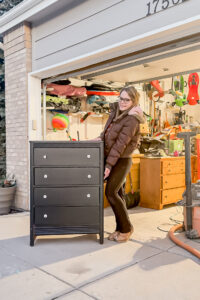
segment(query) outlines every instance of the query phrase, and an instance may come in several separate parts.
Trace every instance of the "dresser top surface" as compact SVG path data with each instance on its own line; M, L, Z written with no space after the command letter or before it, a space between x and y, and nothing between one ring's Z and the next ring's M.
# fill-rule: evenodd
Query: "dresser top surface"
M77 148L86 147L102 147L103 145L103 141L91 141L87 140L85 141L30 141L30 145L34 147L46 148L49 147L70 147L68 148L73 147Z

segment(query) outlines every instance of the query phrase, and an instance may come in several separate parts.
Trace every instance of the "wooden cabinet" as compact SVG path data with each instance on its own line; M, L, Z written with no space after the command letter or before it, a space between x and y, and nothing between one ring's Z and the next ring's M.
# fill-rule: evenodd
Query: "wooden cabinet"
M103 243L103 167L104 162L103 153L103 142L30 142L30 151L31 164L30 168L31 174L31 183L30 187L31 203L30 245L33 246L35 237L41 235L51 235L83 233L98 233L100 236L100 243Z
M148 208L158 209L162 209L164 205L174 203L182 199L182 194L185 189L185 157L178 157L156 158L144 158L146 157L140 159L140 206ZM191 159L191 166L192 182L194 182L196 178L196 158L194 155Z

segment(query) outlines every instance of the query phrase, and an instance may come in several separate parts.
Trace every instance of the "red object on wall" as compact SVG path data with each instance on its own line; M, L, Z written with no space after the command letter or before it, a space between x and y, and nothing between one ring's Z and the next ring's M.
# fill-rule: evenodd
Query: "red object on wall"
M86 88L84 87L77 87L70 85L60 85L52 83L51 83L47 85L47 89L48 93L52 95L67 96L85 96L86 94Z
M199 77L197 73L191 73L188 78L188 82L189 92L187 98L188 101L190 105L195 105L199 99L198 89L199 81Z
M119 96L120 94L120 92L114 91L103 91L91 90L87 90L87 95L92 95L107 96Z
M164 96L164 92L159 83L159 80L154 80L149 83L158 91L158 94L154 95L156 96L163 97Z

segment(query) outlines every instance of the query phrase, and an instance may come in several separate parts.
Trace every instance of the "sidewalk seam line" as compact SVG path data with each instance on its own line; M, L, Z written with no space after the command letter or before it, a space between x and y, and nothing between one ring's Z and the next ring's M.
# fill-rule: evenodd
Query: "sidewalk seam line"
M69 291L61 295L51 299L51 300L55 300L58 299L59 300L59 298L74 292L75 291L77 291L86 295L92 299L96 300L100 300L99 299L89 294L88 293L77 288L71 291Z
M161 253L155 253L157 254L153 254L153 255L136 262L124 265L125 266L120 267L112 272L108 273L103 276L99 278L97 278L93 280L91 280L91 281L78 286L79 290L80 289L86 286L94 283L98 281L106 278L107 277L114 275L119 272L127 269L135 265L136 265L142 261L144 261L145 260L153 257L160 254Z

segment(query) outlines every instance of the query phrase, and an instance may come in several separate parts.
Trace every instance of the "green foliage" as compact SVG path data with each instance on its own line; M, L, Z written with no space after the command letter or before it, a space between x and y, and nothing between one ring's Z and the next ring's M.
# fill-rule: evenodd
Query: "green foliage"
M24 0L0 0L0 16L2 15L11 9L15 6L19 4L19 3L23 1Z

